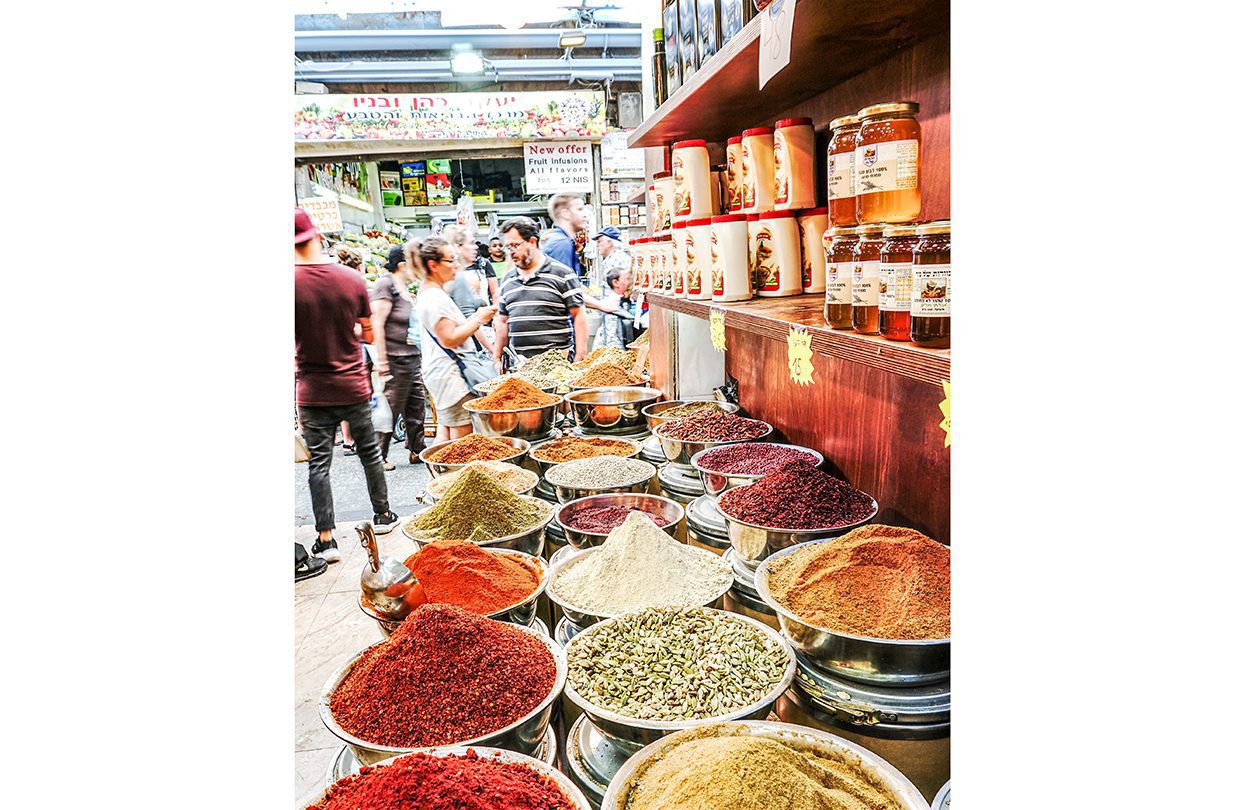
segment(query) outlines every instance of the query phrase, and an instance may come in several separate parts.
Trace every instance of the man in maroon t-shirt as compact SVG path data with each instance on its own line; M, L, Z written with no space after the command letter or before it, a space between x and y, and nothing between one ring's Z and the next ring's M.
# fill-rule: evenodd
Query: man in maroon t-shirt
M330 477L334 440L339 422L346 421L356 442L358 457L363 466L374 515L373 523L378 534L391 532L399 519L390 509L380 451L370 415L371 385L355 327L360 318L371 317L366 285L359 274L323 255L318 232L305 211L295 208L295 270L294 277L297 403L304 436L310 452L309 483L318 538L311 553L331 563L341 558L332 534L335 523ZM322 573L323 566L307 559L305 550L296 543L296 580Z

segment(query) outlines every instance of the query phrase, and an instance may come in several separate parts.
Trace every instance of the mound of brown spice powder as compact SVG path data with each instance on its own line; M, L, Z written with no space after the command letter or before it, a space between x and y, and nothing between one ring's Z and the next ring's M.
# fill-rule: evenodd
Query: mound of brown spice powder
M446 745L479 737L509 726L534 709L549 694L556 678L556 664L548 648L537 638L511 624L495 621L448 605L423 605L411 614L386 641L367 650L330 697L330 709L339 726L351 734L370 743L404 748Z
M950 552L947 547L912 529L881 525L866 525L833 540L811 544L771 564L768 583L772 595L781 605L817 627L852 635L893 640L925 640L950 638Z
M477 460L495 460L512 457L518 452L515 447L504 441L477 433L471 433L466 436L449 442L439 447L428 455L428 460L440 464L462 464Z
M570 385L578 387L596 387L634 385L640 383L642 379L621 366L609 362L596 365L570 381Z
M585 458L607 455L625 457L633 455L636 451L636 447L627 441L601 438L583 438L576 436L565 436L550 441L531 451L532 456L543 461L560 463Z
M559 401L559 397L544 392L530 383L517 377L511 377L485 396L471 400L463 405L469 410L482 411L498 411L532 409L554 404Z

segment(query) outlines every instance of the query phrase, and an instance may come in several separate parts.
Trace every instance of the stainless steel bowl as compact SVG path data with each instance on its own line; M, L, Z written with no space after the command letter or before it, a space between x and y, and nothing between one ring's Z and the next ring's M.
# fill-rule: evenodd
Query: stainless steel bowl
M692 457L706 449L732 444L742 443L746 441L762 441L774 432L772 426L759 420L751 420L760 422L766 426L766 431L755 439L732 441L704 442L676 439L663 436L662 432L664 425L655 429L654 434L659 440L663 453L669 462L686 468L693 469L691 462Z
M624 456L619 456L626 458L634 458L639 455L643 447L642 442L625 438L609 436L609 437L602 436L600 437L574 437L587 439L594 438L598 438L612 442L624 442L630 445L633 450ZM531 457L536 463L542 475L548 472L549 469L559 463L566 463L564 462L547 461L532 455ZM558 438L568 438L565 436Z
M546 776L557 784L578 810L593 810L591 806L581 790L564 774L555 768L536 758L512 751L498 748L475 745L468 745L415 749L420 753L438 757L444 757L452 755L463 755L471 751L482 759L493 760L524 765ZM392 756L371 764L375 767L383 767L389 765L406 754ZM323 802L328 790L326 789L309 805L317 807Z
M459 470L466 466L467 462L453 464L430 461L427 456L454 440L430 445L419 453L418 457L427 467L431 476L438 477L448 472ZM521 467L526 458L531 446L529 442L522 438L496 437L506 442L516 449L514 455L494 460L512 463Z
M725 412L735 414L739 411L739 406L735 404L709 399L703 400L673 400L655 403L644 408L642 413L650 430L655 429L661 425L673 420L661 415L666 411L670 410L678 406L699 402L710 402Z
M858 764L874 775L894 796L902 810L928 810L929 806L916 786L893 765L865 748L828 733L797 725L754 720L719 724L713 731L720 736L748 736L776 740L803 751L814 751L821 755ZM633 786L653 761L688 739L706 734L706 730L698 729L681 734L676 734L649 744L627 760L612 780L601 804L600 810L625 810Z
M770 571L774 562L794 553L805 544L774 553L759 565L754 578L754 587L760 599L776 613L783 634L793 647L818 667L847 679L872 684L899 686L916 685L946 680L950 677L950 639L920 640L877 639L841 633L812 625L779 603L770 590L769 583ZM817 542L833 542L834 538L828 538Z
M540 557L543 551L545 528L552 519L556 510L548 502L534 496L519 496L548 512L546 516L534 526L521 533L496 538L476 544L483 548L489 549L500 548L511 549ZM417 510L411 517L403 521L402 528L403 534L422 548L434 541L417 537L411 534L408 528L409 521L433 507L430 505Z
M554 427L555 417L562 401L560 397L556 402L541 407L512 410L475 410L471 405L478 400L469 400L462 405L469 415L474 431L492 437L530 439L539 439L547 436Z
M951 806L950 800L951 798L951 782L947 781L939 791L931 805L931 810L950 810Z
M725 519L730 543L736 554L741 560L754 566L760 561L781 550L810 541L837 537L872 521L880 510L876 499L870 498L872 506L868 517L854 523L831 528L797 529L766 527L745 522L733 517L719 506L719 511ZM732 487L728 492L740 487Z
M590 532L574 528L562 521L564 517L571 517L583 509L613 506L631 507L661 515L671 522L660 528L673 537L677 536L677 530L685 517L685 508L676 501L658 495L630 493L611 493L586 496L566 503L557 510L557 518L570 545L578 549L601 546L609 533Z
M555 703L565 686L567 670L565 653L552 639L535 629L517 625L518 629L540 640L550 652L555 662L556 671L555 680L550 692L540 703L524 716L506 727L474 739L459 741L455 745L479 745L503 748L531 756L536 752L548 729ZM330 709L330 697L365 652L377 645L373 645L356 654L329 677L322 690L319 702L320 718L328 730L350 747L361 764L370 765L382 760L419 749L386 746L362 740L347 732L338 725Z
M761 698L748 706L711 718L675 721L653 721L629 717L597 706L575 691L568 679L564 689L565 696L582 711L604 736L628 744L648 745L669 734L682 730L733 720L759 719L768 716L775 702L790 686L796 674L796 659L793 651L780 634L771 628L750 618L723 611L717 611L731 620L746 623L779 645L787 654L788 662L783 675L775 686ZM568 653L575 644L584 642L591 634L615 619L611 619L584 630L566 644Z
M661 391L653 388L632 386L616 386L575 389L566 398L574 423L585 430L626 433L634 433L644 429L646 421L643 412L664 395Z
M709 450L697 452L690 460L691 464L698 472L707 494L715 498L728 489L757 481L763 475L750 475L728 474L708 470L701 466L700 461ZM754 442L753 444L782 447L798 450L810 454L816 458L816 466L820 467L824 460L824 456L816 451L806 447L796 445L770 442Z
M647 470L643 477L622 485L601 487L592 487L554 483L548 479L548 474L561 465L552 465L546 472L546 483L552 486L559 502L565 504L571 501L599 494L614 493L645 493L657 472L657 468L653 464L634 457L633 460L646 466Z

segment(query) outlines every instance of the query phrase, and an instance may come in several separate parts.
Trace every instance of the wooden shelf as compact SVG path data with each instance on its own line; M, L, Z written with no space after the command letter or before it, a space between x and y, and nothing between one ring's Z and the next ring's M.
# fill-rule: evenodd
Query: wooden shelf
M860 335L854 332L831 330L825 324L823 314L824 296L816 294L779 298L759 298L741 302L717 304L652 294L648 296L649 305L708 319L710 307L724 309L726 326L775 340L785 341L792 325L804 326L812 336L811 345L815 353L864 365L932 385L940 385L941 381L951 379L950 350L922 348L910 343L890 341L877 336Z
M867 4L845 0L805 0L796 7L790 63L772 78L763 90L758 90L758 60L762 15L755 18L706 63L627 138L630 148L664 146L682 138L697 138L721 142L749 127L771 125L785 110L884 61L922 39L947 31L950 17L949 0L894 0L885 3Z

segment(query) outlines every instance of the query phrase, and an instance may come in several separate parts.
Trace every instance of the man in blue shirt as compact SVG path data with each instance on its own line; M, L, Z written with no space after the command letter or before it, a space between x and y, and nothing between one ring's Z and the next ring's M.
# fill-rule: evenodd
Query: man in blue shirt
M583 199L577 194L569 192L561 192L551 198L548 205L548 214L555 227L548 237L543 250L545 255L570 268L582 279L584 274L579 258L575 238L578 233L586 229L587 223Z

